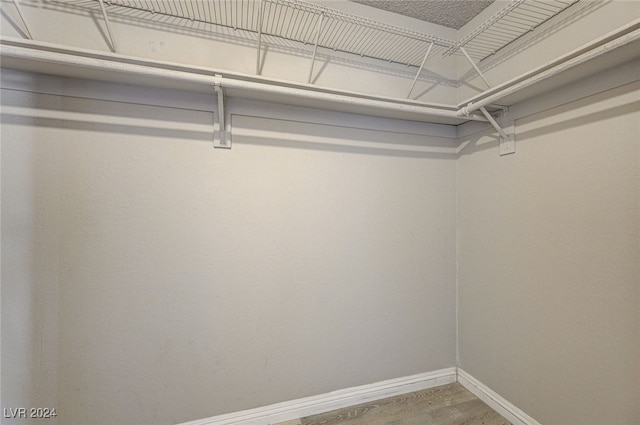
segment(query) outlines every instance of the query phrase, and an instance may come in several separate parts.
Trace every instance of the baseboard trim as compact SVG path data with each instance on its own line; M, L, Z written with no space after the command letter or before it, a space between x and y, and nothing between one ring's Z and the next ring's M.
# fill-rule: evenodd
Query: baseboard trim
M269 425L357 405L363 403L452 383L457 381L468 390L514 425L541 425L514 405L482 383L461 368L452 367L435 371L380 382L346 389L257 408L186 422L178 425Z
M280 403L258 408L182 423L181 425L262 425L275 424L311 415L351 406L370 401L404 394L456 382L457 376L457 369L453 367L401 378L393 379L305 398Z
M477 397L484 402L514 425L541 425L535 420L511 403L485 385L469 374L460 368L457 368L457 377L458 382Z

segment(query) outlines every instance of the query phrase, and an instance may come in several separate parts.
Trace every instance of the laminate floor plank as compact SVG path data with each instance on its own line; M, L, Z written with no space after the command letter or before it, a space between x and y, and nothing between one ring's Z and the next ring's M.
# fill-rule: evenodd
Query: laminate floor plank
M290 421L279 425L511 425L509 422L463 387L457 383L446 385L354 406L347 408L302 418L296 421Z

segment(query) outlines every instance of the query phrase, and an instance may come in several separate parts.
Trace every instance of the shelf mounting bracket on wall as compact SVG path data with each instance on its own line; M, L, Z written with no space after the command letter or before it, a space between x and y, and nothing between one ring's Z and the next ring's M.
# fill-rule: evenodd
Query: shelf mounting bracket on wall
M217 110L218 122L218 130L214 132L214 148L220 148L231 149L231 140L228 133L227 128L226 116L225 99L224 88L220 85L214 85L217 94L218 112Z
M486 109L485 107L481 107L480 110L494 128L499 134L500 138L499 147L499 152L501 156L513 153L515 153L515 139L514 128L512 125L512 134L508 135L502 128L494 118Z

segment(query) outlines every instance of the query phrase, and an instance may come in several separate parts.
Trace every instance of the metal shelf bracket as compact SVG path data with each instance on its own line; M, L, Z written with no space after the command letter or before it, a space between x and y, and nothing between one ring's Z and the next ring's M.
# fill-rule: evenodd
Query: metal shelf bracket
M214 148L220 148L231 149L231 139L227 130L225 98L224 90L221 85L215 85L214 87L217 94L218 112L217 110L218 122L217 130L214 130Z
M512 134L507 134L490 113L486 109L485 107L481 107L480 110L488 121L494 128L498 132L500 137L499 150L501 156L508 154L515 153L515 135L513 131L514 127L512 125Z

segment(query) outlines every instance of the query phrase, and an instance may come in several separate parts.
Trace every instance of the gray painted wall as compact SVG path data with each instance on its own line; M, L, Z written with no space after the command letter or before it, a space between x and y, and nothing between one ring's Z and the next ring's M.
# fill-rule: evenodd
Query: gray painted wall
M233 115L233 150L213 150L211 112L6 90L2 93L2 366L3 406L56 406L59 424L169 424L241 410L455 365L455 139L450 139ZM169 99L171 94L150 90L152 96ZM106 85L104 95L124 89ZM46 86L66 83L48 78Z
M58 423L174 423L455 365L456 253L458 264L458 351L461 367L544 424L636 424L638 419L640 338L640 237L638 87L630 85L576 101L559 90L550 105L570 104L517 117L517 155L499 159L494 137L484 132L460 139L469 144L457 159L451 148L456 141L403 131L403 123L383 132L345 128L347 114L322 125L289 121L315 118L312 112L290 112L274 119L257 118L254 112L234 116L234 148L230 151L212 151L210 97L171 103L177 93L158 90L121 97L133 88L37 77L26 90L47 91L56 95L2 89L2 407L55 406L64 417ZM493 58L487 73L494 84L613 29L637 15L637 2L584 2L581 12L539 37L534 33L517 46L528 49ZM138 33L135 26L116 24L118 34L140 38L126 53L253 73L254 48L210 49L209 40L184 34ZM106 45L93 20L45 8L25 7L45 40L105 50ZM321 85L362 89L392 96L404 91L412 76L395 77L365 67L345 82L345 62L327 64ZM271 51L264 75L304 78L309 60ZM451 99L451 86L427 94L430 100ZM476 81L456 91L460 101L482 86ZM362 128L377 127L379 120L359 118ZM84 38L65 30L72 25L84 26ZM3 35L17 35L3 20ZM461 76L468 74L464 63L456 69Z
M640 84L636 83L611 90L516 120L517 154L499 158L494 138L482 132L468 137L458 163L459 349L462 368L543 424L566 425L637 425L640 413L640 273Z

